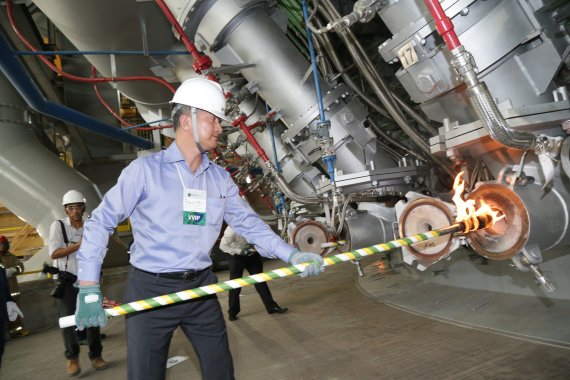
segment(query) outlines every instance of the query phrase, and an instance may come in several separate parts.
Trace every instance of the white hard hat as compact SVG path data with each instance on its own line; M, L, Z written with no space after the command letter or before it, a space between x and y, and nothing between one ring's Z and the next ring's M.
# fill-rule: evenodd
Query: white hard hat
M76 190L69 190L69 191L65 193L63 197L62 204L64 206L68 204L79 203L86 203L86 201L82 193Z
M222 119L228 121L224 111L226 106L226 101L223 89L221 85L213 81L203 78L192 78L183 82L177 90L170 103L176 103L197 108L209 112Z

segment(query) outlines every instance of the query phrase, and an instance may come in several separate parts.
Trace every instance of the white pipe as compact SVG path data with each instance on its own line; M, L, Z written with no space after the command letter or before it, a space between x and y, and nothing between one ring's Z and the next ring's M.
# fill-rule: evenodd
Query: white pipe
M0 77L0 121L0 184L0 202L16 215L37 230L46 245L49 237L49 227L54 220L66 217L60 199L67 190L74 189L81 191L86 197L88 210L93 209L100 201L101 197L95 185L85 177L68 166L39 142L27 123L26 106L23 100L2 74ZM49 259L46 246L26 262L26 271L41 270L43 262ZM34 274L27 276L19 276L20 281L38 279Z

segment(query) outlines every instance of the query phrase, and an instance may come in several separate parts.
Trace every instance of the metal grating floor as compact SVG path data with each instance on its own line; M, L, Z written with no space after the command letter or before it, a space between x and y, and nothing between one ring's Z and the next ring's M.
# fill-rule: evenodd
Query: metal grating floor
M325 274L313 279L287 278L270 282L270 287L278 304L289 308L289 313L281 315L267 315L253 287L242 290L242 311L237 321L228 323L229 336L236 369L236 378L256 380L267 379L559 379L570 379L570 353L568 349L510 337L476 329L462 327L413 314L385 305L358 289L356 269L350 264L346 263L327 268ZM66 379L62 339L56 327L23 338L10 340L7 345L0 374L0 379ZM84 371L79 378L100 379L126 379L126 359L124 321L116 317L105 330L104 358L109 361L109 369L97 373L89 366L86 347L82 346L81 359ZM181 331L176 331L168 356L189 357L167 371L167 379L200 379L196 357ZM267 270L282 267L282 263L276 261L265 264ZM223 308L227 310L227 295L220 296ZM221 281L227 279L227 272L217 272ZM373 258L364 259L364 264L374 262Z

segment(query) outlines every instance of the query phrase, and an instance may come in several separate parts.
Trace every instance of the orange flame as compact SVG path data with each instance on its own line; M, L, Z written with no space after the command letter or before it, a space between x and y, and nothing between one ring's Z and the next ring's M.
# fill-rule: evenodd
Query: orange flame
M476 204L475 200L469 199L466 201L463 200L463 195L465 188L465 183L463 177L464 172L460 172L455 179L453 187L455 193L452 199L456 206L457 212L456 221L460 222L468 220L474 220L478 217L484 216L485 217L490 216L492 221L487 227L491 226L506 216L504 215L499 216L500 212L494 209L482 200L479 201L479 206L477 209L475 205Z

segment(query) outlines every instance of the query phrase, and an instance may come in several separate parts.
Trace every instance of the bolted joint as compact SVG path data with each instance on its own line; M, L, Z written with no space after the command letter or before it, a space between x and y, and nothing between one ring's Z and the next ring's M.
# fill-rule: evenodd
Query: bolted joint
M245 122L246 118L247 117L243 114L240 114L236 116L232 116L234 115L231 113L229 115L231 119L233 119L232 123L231 121L232 126L237 127L239 127L242 122Z
M470 52L466 51L464 47L461 46L453 50L453 56L451 60L451 64L457 74L462 76L468 71L477 70L475 62Z
M563 138L559 136L540 135L536 137L536 142L534 150L537 155L545 154L552 158L556 158L559 154L562 146Z
M327 157L335 156L334 146L332 137L328 137L330 138L324 138L319 141L319 146L322 152L322 156L323 160Z
M206 70L210 69L212 65L212 61L209 56L205 55L200 55L200 56L196 58L193 64L193 69L194 69L196 73L201 74Z
M330 136L330 132L331 122L328 120L322 120L324 121L319 121L317 124L317 135L322 138L325 139L329 137Z

